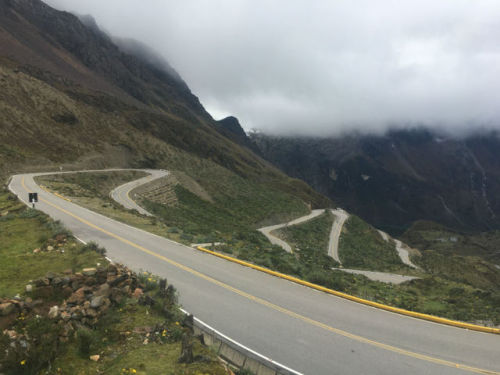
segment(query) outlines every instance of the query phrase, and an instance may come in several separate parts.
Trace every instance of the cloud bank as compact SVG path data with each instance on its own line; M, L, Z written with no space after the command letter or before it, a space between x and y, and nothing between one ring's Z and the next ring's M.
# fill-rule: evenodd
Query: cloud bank
M245 129L255 128L274 134L333 135L348 131L381 132L390 127L403 127L421 124L454 132L469 131L476 128L500 128L500 44L498 40L500 29L500 4L497 0L382 1L364 0L354 1L264 0L84 0L45 0L56 8L94 16L100 26L114 35L141 40L160 52L180 74L215 119L230 114L239 118Z

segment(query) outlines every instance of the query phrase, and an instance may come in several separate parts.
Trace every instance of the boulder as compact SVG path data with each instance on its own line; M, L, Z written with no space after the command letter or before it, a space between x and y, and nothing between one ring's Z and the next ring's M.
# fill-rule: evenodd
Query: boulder
M97 273L97 269L95 268L84 268L82 271L83 275L88 276L93 276Z
M62 311L60 315L61 317L64 321L68 321L70 320L72 316L69 312L63 311Z
M58 317L59 315L59 307L56 305L51 307L48 313L48 317L52 319L54 319Z
M31 284L27 284L29 285L26 285L25 290L27 293L31 293L33 290L33 286Z
M144 294L142 289L138 288L137 287L134 291L132 296L135 298L139 298Z
M94 293L95 296L104 296L108 297L110 295L111 291L109 284L105 283L101 285L100 285L97 291L95 292Z
M93 355L89 357L90 359L91 360L96 362L99 361L100 357L100 355Z
M90 306L91 308L96 309L97 309L103 305L105 297L101 295L97 296L95 296L91 299Z

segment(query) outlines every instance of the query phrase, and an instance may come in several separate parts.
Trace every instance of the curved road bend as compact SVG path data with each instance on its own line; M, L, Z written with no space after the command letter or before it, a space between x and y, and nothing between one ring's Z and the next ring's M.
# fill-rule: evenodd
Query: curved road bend
M14 176L9 186L26 203L28 191L38 192L40 199L37 208L60 220L77 236L86 241L94 241L107 248L109 257L136 270L145 269L168 279L179 289L182 305L196 316L241 343L295 370L311 375L352 374L500 374L500 335L486 334L423 321L376 309L313 290L201 252L115 221L66 201L42 190L34 183L32 174Z
M402 262L407 265L415 269L420 269L420 267L419 267L412 262L409 257L409 251L405 248L406 246L400 240L394 239L393 239L395 243L395 247ZM386 242L390 240L390 238L388 234L380 230L378 231L381 236Z
M148 169L144 170L139 170L150 174L150 175L124 184L119 186L111 191L110 194L111 198L121 204L128 209L134 209L143 215L152 216L149 212L137 204L129 195L130 191L137 187L163 177L167 176L170 172L163 170L153 170Z
M270 226L265 227L258 229L261 233L265 235L271 243L277 245L281 247L286 251L290 253L292 252L292 248L287 242L272 234L273 231L280 229L284 227L298 224L303 223L312 219L324 213L325 209L315 209L317 210L312 210L310 214L300 217L289 222Z

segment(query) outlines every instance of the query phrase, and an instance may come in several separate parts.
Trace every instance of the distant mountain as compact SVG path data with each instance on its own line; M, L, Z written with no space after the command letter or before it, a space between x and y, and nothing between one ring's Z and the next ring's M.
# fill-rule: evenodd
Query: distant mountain
M151 167L183 170L199 179L208 164L230 176L232 180L245 179L259 185L259 189L274 189L291 192L308 204L324 206L328 200L315 192L301 181L291 179L247 148L239 145L219 132L220 126L207 112L179 75L164 59L148 47L136 41L113 38L100 30L92 17L75 15L55 10L39 0L0 0L0 176L24 170L64 168L94 168L116 166Z
M332 138L292 138L268 136L254 133L252 139L258 146L263 156L291 176L304 180L319 192L325 194L339 205L363 218L372 224L395 234L399 234L417 220L434 221L455 229L466 231L483 231L500 228L500 138L497 132L472 136L462 139L445 137L427 129L393 131L381 136L371 136L355 135Z

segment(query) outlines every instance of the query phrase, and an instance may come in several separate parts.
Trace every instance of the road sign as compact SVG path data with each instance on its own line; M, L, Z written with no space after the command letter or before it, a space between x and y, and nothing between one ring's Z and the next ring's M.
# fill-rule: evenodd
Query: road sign
M38 202L38 193L29 193L29 201L30 203L34 203Z

